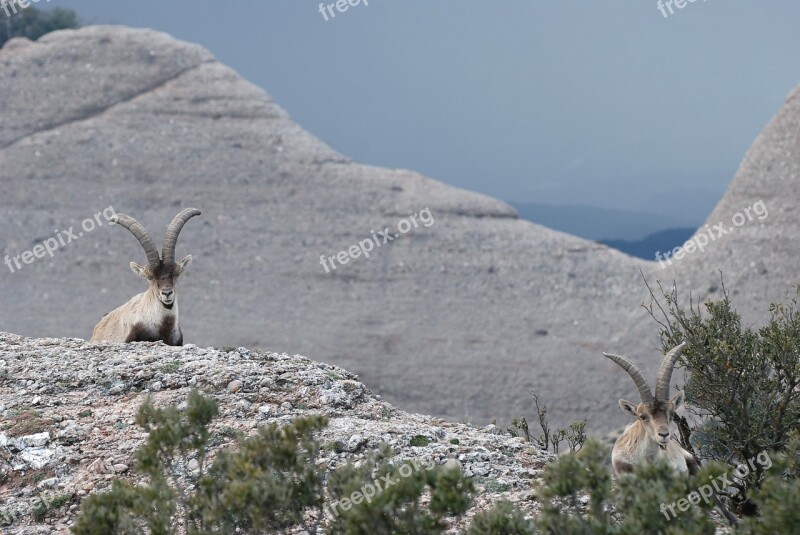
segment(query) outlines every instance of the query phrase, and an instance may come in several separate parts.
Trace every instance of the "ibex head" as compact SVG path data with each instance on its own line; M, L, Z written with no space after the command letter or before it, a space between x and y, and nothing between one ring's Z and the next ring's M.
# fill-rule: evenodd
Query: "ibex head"
M201 214L200 210L193 208L189 208L182 211L173 219L168 228L164 239L161 257L147 231L132 217L122 214L112 217L111 221L128 229L138 240L142 246L147 256L148 262L146 267L131 261L130 266L133 272L147 280L151 290L166 308L171 309L176 299L176 280L190 264L193 256L188 255L179 262L175 262L175 251L177 239L185 223L191 218Z
M634 381L639 391L641 401L638 405L623 399L618 400L620 407L632 414L638 419L638 423L643 426L649 438L657 443L661 449L666 449L670 439L669 425L674 411L684 403L684 391L679 391L669 400L669 387L674 366L685 345L685 341L669 351L665 356L660 367L656 383L655 394L652 393L640 369L626 357L605 353L603 355L614 361L628 373Z

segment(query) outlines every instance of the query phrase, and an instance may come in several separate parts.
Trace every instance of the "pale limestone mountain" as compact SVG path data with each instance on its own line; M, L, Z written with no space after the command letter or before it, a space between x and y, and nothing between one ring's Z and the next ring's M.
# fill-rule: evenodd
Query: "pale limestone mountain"
M616 399L635 396L631 379L600 355L606 350L630 355L652 376L659 361L657 327L640 306L647 296L640 269L650 281L677 279L681 291L701 299L720 296L718 269L722 269L738 305L752 321L765 319L769 301L781 299L797 280L797 174L800 163L798 98L793 96L752 148L730 189L708 221L715 223L763 199L770 216L752 221L665 269L600 245L520 220L513 209L501 201L446 185L411 171L373 167L354 162L302 129L263 91L217 61L207 50L157 32L108 25L48 34L35 43L13 39L0 52L0 247L13 266L0 266L0 330L32 336L88 338L100 317L146 287L129 269L128 262L145 260L140 246L126 230L108 225L103 213L109 209L138 218L160 242L165 225L182 207L197 206L204 214L188 223L181 234L176 255L194 254L194 262L179 283L180 322L186 341L202 346L244 346L306 354L356 373L371 389L406 410L479 423L495 419L504 427L514 415L534 419L529 391L540 392L555 425L588 416L591 430L605 430L626 423ZM369 252L331 270L332 257L385 230L398 235L414 214L417 227ZM53 253L14 270L14 258L55 236L66 242Z

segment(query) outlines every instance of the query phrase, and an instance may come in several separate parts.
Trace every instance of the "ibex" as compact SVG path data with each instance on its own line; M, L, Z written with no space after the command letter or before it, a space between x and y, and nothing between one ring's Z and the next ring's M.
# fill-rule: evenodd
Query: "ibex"
M605 353L604 356L612 360L625 370L634 381L639 391L641 402L637 405L623 399L618 400L620 407L636 416L636 421L627 427L624 432L617 440L612 451L612 463L617 474L632 471L634 465L644 462L653 462L658 458L664 459L675 469L680 472L695 471L697 464L692 454L687 451L675 440L671 440L669 424L673 413L684 402L684 391L679 391L669 400L669 387L674 366L684 347L685 342L668 351L664 358L658 373L654 396L640 369L626 357Z
M612 360L625 370L634 381L639 391L641 402L637 405L623 399L618 400L620 407L634 415L637 419L633 424L629 425L615 443L612 452L612 464L617 475L633 470L634 465L641 463L651 463L662 458L677 471L681 473L689 472L693 474L700 468L693 455L676 441L671 439L669 427L674 411L684 403L684 391L678 391L670 400L669 390L673 368L686 343L684 342L668 351L659 368L654 395L651 391L640 369L626 357L605 353L604 356ZM711 496L720 511L732 525L736 525L738 520L723 504L715 492Z
M192 261L192 256L188 255L179 262L175 263L175 250L177 239L182 228L189 219L202 213L198 209L189 208L182 211L173 219L168 228L164 239L161 257L148 233L139 222L127 215L119 214L112 217L111 221L126 228L138 239L146 254L148 262L146 267L131 261L130 266L134 273L146 279L149 283L148 290L135 296L126 303L106 314L94 328L91 341L121 342L162 341L168 345L179 346L183 344L183 336L178 323L178 309L176 283L179 277Z

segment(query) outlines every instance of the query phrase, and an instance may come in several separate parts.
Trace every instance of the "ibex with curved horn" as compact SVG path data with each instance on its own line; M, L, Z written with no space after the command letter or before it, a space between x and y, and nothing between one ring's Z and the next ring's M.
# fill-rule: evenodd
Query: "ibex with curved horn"
M169 345L178 346L183 344L183 336L178 323L178 308L176 288L177 279L192 261L192 256L188 255L179 262L175 262L175 250L178 236L185 223L191 218L201 214L200 210L191 207L182 211L173 219L168 228L164 239L161 257L147 231L132 217L122 214L115 215L111 221L126 228L138 239L146 254L148 262L145 267L133 262L129 263L132 271L149 282L148 290L135 296L125 304L106 314L94 328L91 340L113 342L162 341Z
M617 475L632 471L634 465L641 463L651 463L662 458L677 471L695 473L699 468L696 458L676 441L671 439L669 426L674 411L684 403L684 391L678 391L670 400L669 390L673 368L686 343L684 342L668 351L659 368L654 395L651 391L640 369L626 357L605 353L604 356L612 360L625 370L634 381L639 391L641 402L637 405L623 399L619 399L619 405L638 419L633 424L629 425L616 442L612 451L612 464ZM720 511L733 526L739 521L725 506L715 492L711 496ZM662 503L662 514L665 507Z
M674 366L684 347L685 341L669 351L664 358L659 370L656 383L655 396L651 391L640 369L626 357L605 353L604 356L612 360L625 370L634 381L639 391L641 402L637 405L623 399L618 400L620 407L634 415L638 419L628 427L617 440L612 451L612 463L617 474L631 471L634 465L644 462L653 462L658 458L664 459L679 472L693 472L697 467L697 463L692 454L687 451L675 440L671 440L669 424L674 411L684 403L684 391L679 391L669 400L669 387Z

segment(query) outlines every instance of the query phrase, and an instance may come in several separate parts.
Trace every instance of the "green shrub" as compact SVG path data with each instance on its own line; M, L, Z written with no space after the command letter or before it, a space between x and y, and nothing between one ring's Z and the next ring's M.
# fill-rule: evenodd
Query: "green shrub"
M544 505L542 514L534 521L539 533L573 535L583 534L616 535L660 534L681 535L713 534L716 528L709 514L714 502L703 499L700 491L712 481L732 472L730 466L717 462L711 462L694 475L676 477L671 468L664 464L645 464L637 466L632 474L622 475L613 485L608 466L609 450L598 441L590 439L581 452L562 456L546 468L539 496ZM800 434L793 434L784 452L771 454L773 464L760 490L753 490L752 498L759 508L760 515L742 520L737 532L752 535L771 535L796 533L800 520ZM517 533L513 531L502 531L502 517L522 518L522 512L505 505L502 512L476 516L472 529L481 529L485 531L469 531L470 535L485 533ZM494 516L498 531L490 531L485 516ZM691 497L694 492L699 503L691 506Z
M800 428L800 311L794 298L788 305L774 304L769 307L771 317L765 327L757 329L742 325L741 316L734 310L723 282L723 296L721 300L701 305L690 302L686 309L679 305L677 287L666 293L659 285L665 304L661 303L651 290L651 303L646 308L661 327L661 341L665 349L684 341L688 342L678 365L686 370L689 378L685 386L687 404L703 423L693 430L686 420L676 416L681 433L682 445L702 460L715 460L728 464L731 468L764 452L781 451L785 448L790 434ZM755 514L755 509L748 497L751 489L757 489L765 477L764 467L756 462L755 467L742 480L734 481L735 492L728 492L739 514Z
M187 409L183 415L174 407L156 409L148 399L139 410L136 422L149 432L147 440L137 453L136 471L148 477L147 485L137 486L121 480L114 481L110 492L92 495L84 501L81 514L72 529L77 534L140 533L143 525L153 534L164 534L183 531L190 534L231 533L241 530L248 533L274 533L289 526L304 524L306 510L322 506L322 480L316 471L314 463L318 449L312 434L325 426L325 418L316 417L299 419L280 429L273 425L240 442L236 451L221 451L206 471L207 448L211 434L208 426L219 410L214 400L193 391L189 396ZM177 476L176 467L191 458L197 459L199 476L187 476L194 489L190 490Z
M12 1L0 2L0 6L5 3L6 7L0 7L0 48L4 45L6 41L14 37L26 37L34 41L46 33L60 29L77 28L79 24L77 16L74 11L61 8L45 11L32 6L21 8L15 1L16 14L12 8Z
M242 530L246 533L268 532L273 533L297 525L312 529L305 523L305 513L310 510L321 510L323 502L323 489L322 478L316 467L319 445L313 435L325 427L326 419L319 417L296 419L292 424L281 428L273 425L240 442L238 452L223 451L218 454L207 474L200 479L191 510L190 520L200 526L206 526L216 532L233 533Z
M565 454L546 468L539 495L544 505L541 515L536 519L536 525L542 534L610 534L630 535L666 533L686 535L714 533L714 526L707 513L712 505L702 502L684 512L677 512L680 518L674 519L667 508L704 484L712 474L717 476L718 466L703 468L696 477L676 477L670 467L665 464L643 464L636 467L633 473L621 476L613 486L609 468L610 450L598 441L588 440L581 452ZM617 514L612 515L612 505Z
M218 452L212 463L207 463L210 442L215 436L208 427L219 411L215 400L192 390L184 413L173 407L156 409L148 398L137 414L136 422L150 434L137 453L134 471L147 477L143 485L135 485L116 478L109 492L94 494L83 501L81 513L72 528L73 533L84 535L150 533L157 535L176 533L203 535L215 533L281 533L301 528L314 534L320 526L329 534L439 534L446 528L445 518L461 516L470 505L474 488L472 482L457 470L447 470L441 467L423 467L415 463L391 463L386 447L373 454L357 468L348 464L330 473L325 484L325 470L316 466L321 444L314 436L326 426L326 419L318 416L298 419L282 428L275 425L257 430L251 437L235 434L236 448ZM197 461L196 472L179 477L192 459ZM369 485L375 492L365 501L362 494ZM333 516L325 522L323 506ZM361 492L362 499L351 499ZM325 499L332 501L326 508Z
M410 439L410 445L414 447L423 447L429 445L431 441L429 438L423 435L416 435Z
M773 464L768 473L760 490L752 497L758 507L761 516L745 519L742 532L757 535L763 535L796 532L800 523L800 433L793 433L783 454L779 456L773 455Z
M467 532L468 535L536 535L535 527L533 522L526 519L524 513L507 501L501 501L495 507L490 510L476 514Z
M328 484L330 503L326 507L333 518L326 532L332 534L352 535L439 534L445 529L444 517L462 515L471 504L474 487L471 481L462 475L460 470L440 467L428 467L412 462L391 463L388 449L384 448L372 455L358 467L348 464L334 471L330 476ZM430 503L427 509L421 506L421 500L425 492L429 493Z

